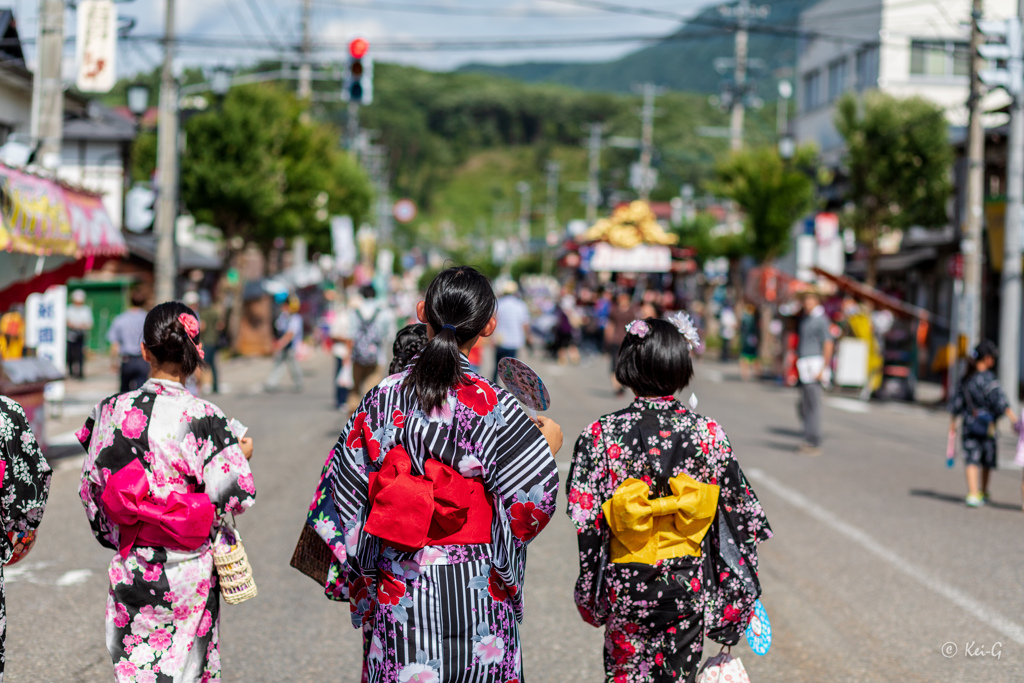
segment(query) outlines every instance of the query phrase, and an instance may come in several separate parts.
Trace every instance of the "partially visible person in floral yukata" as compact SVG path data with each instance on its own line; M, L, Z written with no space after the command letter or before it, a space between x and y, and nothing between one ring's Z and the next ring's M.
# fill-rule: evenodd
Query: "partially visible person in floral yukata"
M617 683L663 683L671 681L695 681L705 635L724 645L736 644L750 619L759 591L756 545L772 536L760 504L743 475L721 425L684 407L673 395L687 386L694 373L689 352L700 345L698 334L687 315L678 312L669 321L650 318L629 323L616 368L617 379L637 395L629 407L601 418L585 429L577 442L567 485L568 514L577 527L580 563L575 599L582 618L593 626L606 626L604 657L607 681Z
M47 501L51 477L51 469L41 452L21 405L4 396L0 396L0 479L0 519L4 533L0 535L0 683L4 674L6 627L6 603L2 566L16 563L27 554L34 543L36 530L40 524Z
M411 365L371 390L350 420L328 460L307 521L332 548L335 558L325 589L329 598L350 601L353 625L365 631L364 679L373 683L513 682L523 680L520 638L527 546L547 524L555 508L558 480L553 454L561 447L561 427L545 417L532 421L510 394L470 370L466 354L480 336L489 336L495 328L495 297L487 279L471 267L444 270L434 280L416 310L426 326L429 341Z
M252 439L237 438L224 414L216 406L195 397L183 386L203 360L199 323L191 309L176 301L157 305L146 317L141 354L151 365L151 378L139 389L106 399L94 409L78 437L87 450L79 492L94 534L102 545L117 551L109 567L110 588L106 608L107 647L112 658L117 682L180 683L219 679L221 670L218 633L220 592L214 567L212 541L219 519L226 513L239 514L254 503L255 489L248 459L252 453Z

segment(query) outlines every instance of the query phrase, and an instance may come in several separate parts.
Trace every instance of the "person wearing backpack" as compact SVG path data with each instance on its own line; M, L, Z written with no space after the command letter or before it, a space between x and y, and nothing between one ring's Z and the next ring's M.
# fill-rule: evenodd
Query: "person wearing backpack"
M359 294L362 301L352 308L350 326L353 385L348 398L348 412L351 413L362 399L366 388L375 386L380 379L380 370L385 367L385 340L392 336L390 329L392 323L390 313L376 300L376 291L373 285L368 284L360 287Z
M989 340L982 340L973 351L968 361L968 368L950 403L950 432L955 434L958 417L962 416L962 443L968 494L965 500L967 506L976 508L985 505L989 499L988 485L991 471L997 467L996 421L1004 414L1010 421L1016 431L1020 432L1020 426L1007 398L993 370L999 355L998 347Z

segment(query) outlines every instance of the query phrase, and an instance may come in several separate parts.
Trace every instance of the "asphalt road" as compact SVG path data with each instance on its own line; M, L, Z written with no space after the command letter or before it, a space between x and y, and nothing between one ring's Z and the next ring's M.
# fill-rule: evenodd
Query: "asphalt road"
M1024 681L1024 595L1020 471L1008 468L994 474L992 506L974 511L963 506L963 472L944 468L945 417L917 407L827 400L825 455L807 459L793 453L798 440L794 390L740 382L734 368L701 363L694 386L701 412L719 419L768 514L776 537L760 547L763 601L773 622L775 644L767 657L756 657L743 643L736 649L754 682ZM227 413L248 425L257 445L252 463L258 492L256 505L238 520L261 591L258 598L239 606L223 606L221 637L225 681L359 681L359 634L349 626L347 605L328 602L315 584L287 566L321 466L341 427L340 415L328 409L331 377L329 360L320 356L306 364L307 393L266 395L252 390L268 367L261 361L239 363L224 369L232 390L217 401ZM35 550L23 563L7 571L8 616L7 681L111 681L112 668L104 646L103 614L110 552L94 541L77 495L80 460L72 454L57 461L50 502ZM601 681L602 633L579 620L571 599L576 566L574 533L568 519L560 513L531 547L527 584L527 615L523 630L526 676L528 682ZM608 390L604 361L594 360L576 368L535 363L553 390L552 417L562 423L567 439L558 459L567 466L575 438L589 421L624 404ZM89 401L107 388L100 379L79 392ZM71 413L63 425L82 420Z

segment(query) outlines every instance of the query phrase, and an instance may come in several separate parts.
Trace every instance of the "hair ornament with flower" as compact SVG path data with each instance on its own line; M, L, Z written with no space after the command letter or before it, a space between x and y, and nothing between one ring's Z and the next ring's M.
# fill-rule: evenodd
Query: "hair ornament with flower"
M200 360L205 360L205 353L202 344L196 341L200 333L200 325L198 320L195 316L188 313L181 313L178 317L178 321L183 327L190 340L197 349Z
M679 311L668 316L667 321L674 325L686 340L689 350L693 350L699 347L701 342L699 334L696 327L688 314L681 311Z
M642 338L646 337L650 333L650 328L646 321L637 319L633 321L626 326L627 333Z

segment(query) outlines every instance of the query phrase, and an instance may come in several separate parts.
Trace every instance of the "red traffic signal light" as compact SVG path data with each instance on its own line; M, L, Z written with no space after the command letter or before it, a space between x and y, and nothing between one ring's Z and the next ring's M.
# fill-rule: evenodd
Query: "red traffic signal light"
M349 43L349 54L355 59L361 59L366 55L369 49L369 45L368 41L362 38L356 38Z

